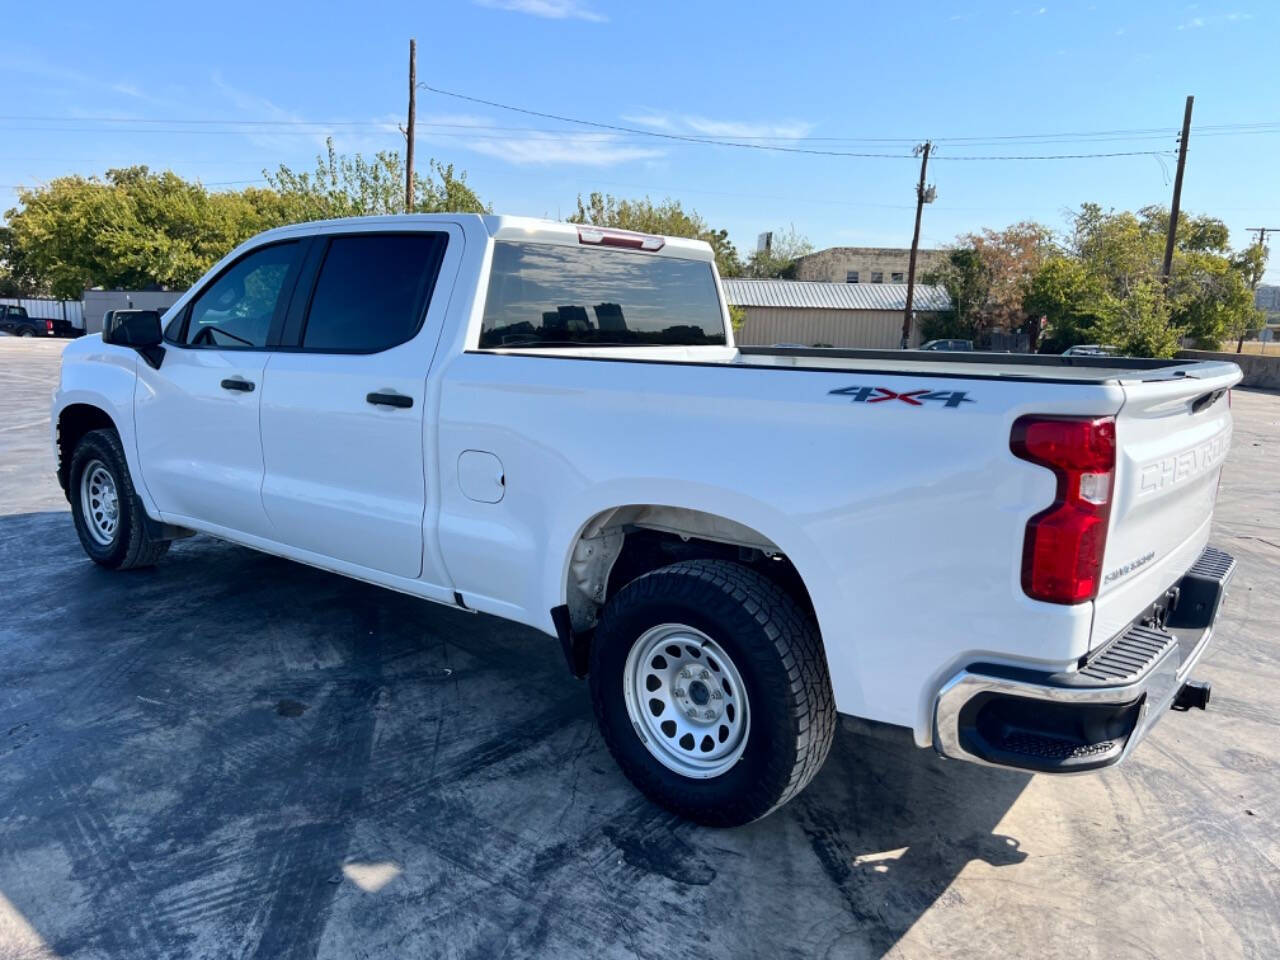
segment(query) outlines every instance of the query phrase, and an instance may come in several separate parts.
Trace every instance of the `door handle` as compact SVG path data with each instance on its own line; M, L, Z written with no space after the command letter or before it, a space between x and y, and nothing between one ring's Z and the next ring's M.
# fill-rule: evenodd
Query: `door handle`
M372 392L366 395L367 402L374 405L387 406L397 408L410 408L413 404L413 397L396 393L380 392Z
M238 377L234 378L222 379L221 384L222 388L235 391L250 392L254 390L255 386L253 382Z

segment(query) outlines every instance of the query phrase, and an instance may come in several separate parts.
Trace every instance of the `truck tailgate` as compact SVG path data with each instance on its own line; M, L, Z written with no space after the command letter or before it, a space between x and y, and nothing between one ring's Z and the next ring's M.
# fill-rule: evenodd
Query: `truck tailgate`
M1230 364L1207 364L1193 376L1123 383L1126 399L1116 419L1117 460L1111 517L1103 564L1103 580L1096 603L1090 646L1096 647L1124 628L1193 564L1207 542L1220 471L1230 446L1231 420L1229 388L1241 379L1238 368Z

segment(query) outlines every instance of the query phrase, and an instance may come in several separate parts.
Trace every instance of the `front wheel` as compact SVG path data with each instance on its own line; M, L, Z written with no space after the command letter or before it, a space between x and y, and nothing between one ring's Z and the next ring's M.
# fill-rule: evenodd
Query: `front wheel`
M143 508L136 495L119 437L114 430L101 429L88 432L80 441L72 454L69 473L69 491L74 522L83 549L94 562L112 569L126 569L154 565L167 551L171 542L153 540L147 534Z
M742 565L720 560L695 560L674 564L644 575L623 588L606 607L592 646L590 681L595 712L606 743L627 777L655 802L693 821L714 826L736 826L763 817L801 791L820 768L833 740L836 713L823 648L814 622L777 583Z

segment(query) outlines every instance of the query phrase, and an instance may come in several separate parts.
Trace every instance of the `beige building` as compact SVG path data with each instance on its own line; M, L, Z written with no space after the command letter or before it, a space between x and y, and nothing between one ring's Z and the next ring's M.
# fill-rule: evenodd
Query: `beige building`
M906 282L910 253L909 249L871 247L833 247L798 258L795 262L794 279L800 281L821 281L833 283L884 284ZM941 265L948 251L935 249L918 249L917 254L917 281L929 270Z
M724 278L723 283L726 302L743 310L745 318L741 328L734 334L739 345L767 345L780 344L877 349L896 349L900 347L906 292L906 284L857 284ZM920 345L920 318L950 309L950 302L944 287L916 284L913 303L916 320L912 328L909 346Z

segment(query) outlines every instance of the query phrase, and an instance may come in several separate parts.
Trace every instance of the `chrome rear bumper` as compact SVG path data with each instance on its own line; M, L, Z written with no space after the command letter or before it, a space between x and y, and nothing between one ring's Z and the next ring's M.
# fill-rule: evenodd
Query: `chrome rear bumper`
M1115 764L1124 759L1168 710L1210 642L1226 584L1234 573L1235 560L1210 546L1175 587L1177 600L1162 626L1135 624L1094 653L1076 672L1053 674L995 664L971 664L946 683L935 698L933 741L938 752L947 757L1035 772L1081 772Z

